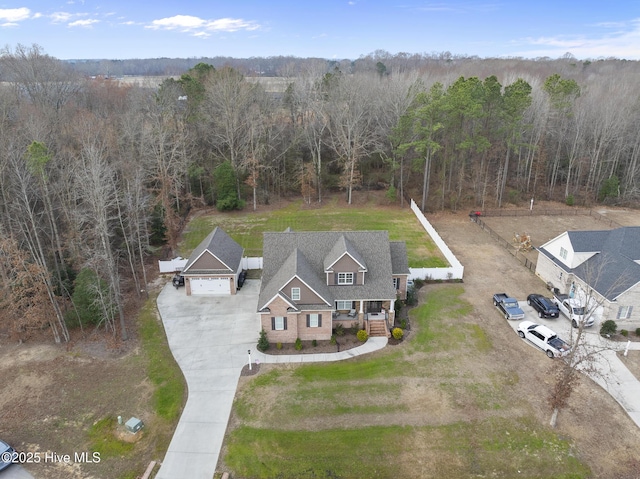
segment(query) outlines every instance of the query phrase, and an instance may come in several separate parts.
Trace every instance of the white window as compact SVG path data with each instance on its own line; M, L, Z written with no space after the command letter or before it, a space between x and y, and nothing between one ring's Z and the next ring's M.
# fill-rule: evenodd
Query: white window
M274 330L284 330L285 328L285 324L284 317L279 316L274 318Z
M295 288L291 288L291 299L295 301L299 301L300 299L300 288L294 287Z
M349 285L353 284L353 273L338 273L338 285Z
M317 314L309 314L309 327L314 328L320 327L319 326L319 315Z
M631 306L621 306L618 311L617 318L618 319L629 319L631 316L632 311L633 307Z
M561 258L566 260L567 259L568 251L563 247L561 247L560 250L560 256Z
M351 310L352 308L352 301L346 301L338 300L340 301L336 301L336 309L339 310Z

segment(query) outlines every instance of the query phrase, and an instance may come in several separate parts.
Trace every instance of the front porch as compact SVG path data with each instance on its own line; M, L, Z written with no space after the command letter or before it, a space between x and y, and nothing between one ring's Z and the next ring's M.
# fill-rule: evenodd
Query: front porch
M358 328L365 329L370 336L390 336L390 328L393 324L395 319L394 301L390 300L384 301L374 301L357 300L353 301L339 301L336 305L336 309L333 313L333 325L341 324L346 328L353 327L354 322L358 324ZM342 308L350 307L350 309L344 309Z

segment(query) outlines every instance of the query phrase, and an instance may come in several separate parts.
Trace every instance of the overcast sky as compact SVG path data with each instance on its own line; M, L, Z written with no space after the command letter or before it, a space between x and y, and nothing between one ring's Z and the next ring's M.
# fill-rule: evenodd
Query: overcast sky
M60 59L121 59L134 58L227 56L241 58L287 55L333 59L354 59L380 49L393 53L438 53L448 51L454 54L494 57L557 58L568 52L580 59L615 58L640 60L640 0L589 0L487 1L459 0L435 2L415 0L392 1L370 0L300 0L184 0L180 1L116 0L22 0L14 1L0 0L0 46L12 48L19 44L38 44L49 54Z

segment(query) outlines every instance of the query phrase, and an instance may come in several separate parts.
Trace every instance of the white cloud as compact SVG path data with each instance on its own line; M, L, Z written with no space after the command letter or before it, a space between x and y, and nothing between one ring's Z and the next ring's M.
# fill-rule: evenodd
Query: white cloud
M203 38L210 36L211 32L233 32L241 30L251 31L259 29L259 25L254 22L241 19L224 18L213 20L206 20L198 17L187 15L176 15L176 16L155 20L145 28L160 30L158 29L169 30L176 30L194 35Z
M25 7L20 8L8 9L0 9L0 20L4 20L8 23L13 23L28 19L30 18L31 10Z
M66 12L55 12L50 15L51 20L55 23L61 23L69 21L74 15L70 13Z
M518 56L537 57L560 57L568 52L580 59L593 58L604 58L613 57L625 59L640 59L640 19L635 19L623 25L615 24L617 31L597 36L588 36L584 35L566 36L560 35L556 36L532 38L530 37L517 42L521 45L526 44L537 47L529 51L517 53ZM613 27L612 23L604 26Z
M82 27L87 28L91 27L94 23L99 23L99 20L91 19L87 19L83 20L79 20L72 22L68 24L68 27Z

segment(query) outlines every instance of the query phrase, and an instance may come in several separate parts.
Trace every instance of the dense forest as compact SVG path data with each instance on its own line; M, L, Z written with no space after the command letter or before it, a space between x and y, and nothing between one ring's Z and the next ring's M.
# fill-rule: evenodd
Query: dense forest
M282 197L302 197L308 202L321 202L325 194L342 191L350 204L354 189L384 189L391 202L412 195L425 210L495 207L531 198L560 200L570 205L603 202L634 205L640 197L640 63L611 59L579 61L568 55L560 59L484 59L443 55L393 55L379 51L351 62L287 57L260 59L203 61L159 59L122 62L106 61L62 62L44 53L40 46L19 46L0 51L0 286L3 311L0 326L22 340L35 329L48 328L56 341L68 341L70 326L102 327L118 338L127 339L124 293L143 294L146 287L145 259L162 247L169 253L175 248L184 217L191 208L210 205L222 210L253 208ZM167 75L158 87L117 80L120 75L143 73ZM278 76L280 89L254 77Z

